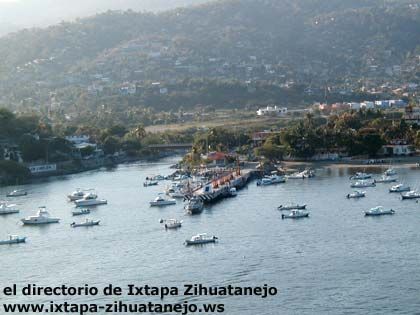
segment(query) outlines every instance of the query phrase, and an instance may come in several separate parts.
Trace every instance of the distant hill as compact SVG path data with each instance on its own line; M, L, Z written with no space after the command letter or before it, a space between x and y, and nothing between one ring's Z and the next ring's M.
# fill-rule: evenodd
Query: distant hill
M165 81L181 80L189 77L234 79L244 81L263 80L274 82L282 82L288 78L309 84L313 82L357 80L372 76L382 78L386 70L410 62L411 58L420 52L420 1L361 0L226 0L158 13L140 13L132 11L113 11L68 23L63 23L43 29L23 30L0 39L0 79L4 88L3 94L9 94L11 89L25 89L13 94L14 100L30 97L45 90L68 88L72 86L83 89L96 81L118 83L150 80ZM411 73L390 74L392 80Z
M178 7L202 3L207 0L74 0L70 1L66 0L17 0L13 1L0 1L0 36L7 33L26 27L31 27L35 26L40 27L46 26L64 21L87 16L111 10L124 10L131 9L137 11L151 11L155 12L172 9ZM14 27L9 27L16 24L20 28Z

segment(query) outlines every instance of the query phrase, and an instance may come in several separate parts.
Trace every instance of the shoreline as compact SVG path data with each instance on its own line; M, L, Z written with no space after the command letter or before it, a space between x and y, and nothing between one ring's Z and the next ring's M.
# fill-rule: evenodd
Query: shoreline
M384 160L384 162L367 164L369 163L366 162L372 159L345 160L340 160L306 161L281 161L281 164L285 167L289 169L293 169L300 166L300 167L323 166L321 167L340 168L386 168L393 167L398 168L403 167L418 168L417 163L420 163L420 157L416 156L412 156L410 157L386 158L378 160Z
M160 160L166 158L173 156L177 156L180 152L174 152L170 154L160 154L155 156L151 155L135 157L125 157L121 159L107 159L107 160L89 167L81 167L77 169L60 169L53 172L48 172L40 174L33 175L25 180L16 184L11 182L5 183L1 183L0 187L4 187L13 186L17 187L30 184L35 184L49 179L54 178L71 175L79 174L92 171L99 170L103 168L115 168L119 166L119 165L132 164L144 161L145 162L155 162Z

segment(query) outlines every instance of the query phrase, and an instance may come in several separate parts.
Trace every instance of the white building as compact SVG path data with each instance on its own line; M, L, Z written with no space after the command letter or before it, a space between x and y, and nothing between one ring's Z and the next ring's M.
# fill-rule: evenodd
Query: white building
M283 107L271 106L267 106L266 108L262 108L257 111L257 115L259 116L276 115L286 115L287 113L287 108Z
M360 107L363 108L367 109L371 109L375 108L374 102L369 101L365 101L365 102L360 103Z
M361 108L361 104L360 103L352 102L353 103L349 103L349 105L350 109L357 110L359 110Z

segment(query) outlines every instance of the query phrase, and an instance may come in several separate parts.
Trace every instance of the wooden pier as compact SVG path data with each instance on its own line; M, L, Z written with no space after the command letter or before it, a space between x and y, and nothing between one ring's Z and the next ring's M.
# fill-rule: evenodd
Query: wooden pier
M234 188L238 190L246 186L255 171L250 169L248 170L237 170L223 175L209 182L203 187L198 190L194 192L194 196L199 197L205 203L209 204L217 201L221 199L230 197L231 195L230 188Z

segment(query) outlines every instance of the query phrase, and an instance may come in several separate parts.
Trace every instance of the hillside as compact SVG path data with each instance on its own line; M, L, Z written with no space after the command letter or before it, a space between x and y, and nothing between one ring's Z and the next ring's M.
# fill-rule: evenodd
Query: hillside
M51 90L66 96L61 102L73 103L93 88L96 94L119 89L123 86L139 85L143 88L148 87L148 82L157 81L169 85L189 78L203 78L215 80L234 80L240 82L266 82L283 86L293 82L306 86L321 86L325 84L350 85L361 79L372 78L378 80L405 80L418 81L416 57L419 53L420 41L420 1L351 0L225 0L161 13L109 12L91 17L42 29L25 30L0 39L0 78L4 103L22 104L23 99L31 98L34 103L48 102ZM395 66L409 69L413 71L396 71ZM134 102L147 107L143 98Z

